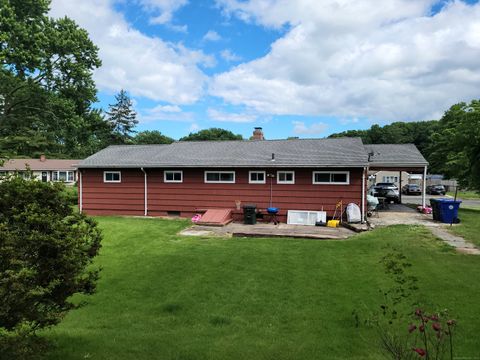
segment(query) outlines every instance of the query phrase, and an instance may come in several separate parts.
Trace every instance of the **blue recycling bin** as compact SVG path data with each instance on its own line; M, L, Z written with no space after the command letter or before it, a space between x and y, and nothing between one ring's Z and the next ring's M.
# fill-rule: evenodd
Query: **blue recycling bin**
M458 211L461 201L457 201L449 199L438 199L438 200L439 220L444 223L459 223L458 215Z

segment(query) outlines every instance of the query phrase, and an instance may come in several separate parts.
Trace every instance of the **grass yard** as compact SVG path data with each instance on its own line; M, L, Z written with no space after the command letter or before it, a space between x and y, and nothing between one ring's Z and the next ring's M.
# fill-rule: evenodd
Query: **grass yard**
M480 247L480 209L465 209L459 208L459 216L461 223L452 227L451 230L454 233L461 236Z
M103 268L97 294L90 297L77 297L75 301L86 301L86 305L69 313L60 325L42 333L56 345L47 358L51 360L80 359L220 359L381 359L375 331L363 325L356 327L351 311L369 312L382 302L379 289L386 288L389 282L379 261L390 245L402 250L413 265L412 269L419 279L419 295L426 304L448 308L458 321L457 357L478 358L480 351L480 282L480 257L457 254L437 240L424 228L400 226L380 229L354 237L346 241L329 241L238 238L232 239L180 237L175 234L189 223L179 220L107 217L98 219L106 237L97 263Z
M466 200L469 199L480 199L480 193L473 191L458 191L457 196L457 198ZM453 197L455 196L455 192L454 191L452 192L448 192L447 194Z

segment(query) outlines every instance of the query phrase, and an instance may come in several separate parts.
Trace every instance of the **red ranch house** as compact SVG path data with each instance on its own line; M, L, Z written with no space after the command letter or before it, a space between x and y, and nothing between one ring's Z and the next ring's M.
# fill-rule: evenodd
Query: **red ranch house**
M238 204L256 204L258 209L263 212L271 205L280 209L279 220L285 222L288 210L325 210L329 216L333 215L335 204L342 200L344 204L355 202L365 211L365 198L368 170L371 160L360 138L338 138L332 139L224 141L192 142L178 142L167 145L141 145L111 146L87 158L78 165L80 176L78 184L80 210L92 215L120 215L163 216L170 215L186 217L212 209L232 209L234 219L240 219L242 211L236 209ZM419 152L415 149L421 159L426 164Z

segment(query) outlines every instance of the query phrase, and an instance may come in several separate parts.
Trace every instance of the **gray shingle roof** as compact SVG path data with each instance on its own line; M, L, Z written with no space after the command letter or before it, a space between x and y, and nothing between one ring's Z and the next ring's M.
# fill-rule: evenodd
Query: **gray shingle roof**
M370 144L368 145L364 145L367 155L369 153L374 153L370 158L370 166L398 167L403 166L425 166L429 164L414 144Z
M31 171L54 170L75 170L78 163L82 160L47 159L43 162L39 159L12 159L4 162L3 166L0 166L0 171L19 171L26 170L27 166Z
M78 168L102 168L165 167L175 168L188 167L309 167L319 167L323 166L334 167L362 167L367 165L368 157L360 138L333 138L327 139L264 140L252 141L216 141L194 142L177 142L167 145L136 145L110 146L80 162ZM273 152L275 156L275 161L271 161Z

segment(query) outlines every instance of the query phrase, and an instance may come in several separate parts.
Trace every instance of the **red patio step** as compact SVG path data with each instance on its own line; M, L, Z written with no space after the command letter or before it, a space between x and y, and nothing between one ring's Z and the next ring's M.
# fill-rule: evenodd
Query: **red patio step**
M232 215L232 209L208 209L205 213L197 224L202 225L223 226L229 223L233 220Z

